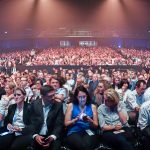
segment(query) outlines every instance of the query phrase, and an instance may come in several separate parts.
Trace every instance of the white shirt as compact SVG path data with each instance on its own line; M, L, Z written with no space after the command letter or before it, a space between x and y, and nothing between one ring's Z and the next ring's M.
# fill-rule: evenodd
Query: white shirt
M13 104L15 104L15 100L13 99L9 100L7 96L5 95L3 95L0 101L0 114L1 114L5 117L7 115L8 111L8 107Z
M24 88L26 92L26 98L25 99L29 98L28 99L28 102L30 100L33 95L33 93L30 87L28 86L27 86Z
M19 110L17 107L13 118L12 126L13 125L14 126L18 126L20 128L24 128L25 126L24 122L23 121L23 109ZM15 134L16 136L21 135L23 135L19 132L15 132Z
M14 126L18 126L20 128L24 128L25 126L24 122L23 121L23 108L21 111L17 108L14 115L12 125Z
M130 92L132 91L128 89L123 93L122 89L117 89L119 90L116 90L119 95L120 100L124 102L125 102L128 97L133 93Z
M133 111L136 109L134 108L141 106L141 105L145 100L144 99L144 95L140 95L140 97L135 89L134 92L133 90L130 94L129 92L127 99L123 102L127 105L126 106L128 112Z
M150 100L150 87L148 88L147 88L144 94L144 97L145 101L146 101Z
M46 106L48 107L43 106L43 110L44 122L41 129L39 134L42 135L46 135L47 131L48 131L47 127L47 123L46 122L48 114L50 110L50 107L52 106Z
M41 135L46 135L48 130L47 127L47 123L46 122L48 115L49 112L51 108L51 105L50 105L46 107L44 107L44 103L42 99L43 111L43 113L44 121L41 129L39 133ZM54 135L50 135L50 137L51 137L55 140L58 138ZM39 134L34 134L33 137L34 138Z
M143 130L146 126L150 125L150 101L146 101L148 102L143 103L139 112L139 115L138 122L137 126L140 127L141 130Z

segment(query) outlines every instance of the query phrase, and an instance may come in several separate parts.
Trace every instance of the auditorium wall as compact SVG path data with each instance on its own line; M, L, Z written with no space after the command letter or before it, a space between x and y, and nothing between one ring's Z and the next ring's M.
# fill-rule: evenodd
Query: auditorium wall
M119 48L123 47L130 48L150 49L150 39L144 39L126 38L118 38L120 37L114 38L99 38L89 37L85 38L69 37L58 37L56 38L45 38L27 39L6 39L0 40L0 48L1 52L8 50L20 49L32 49L32 48L36 49L40 49L52 47L60 47L60 41L69 41L70 43L70 45L68 46L74 47L78 47L80 41L95 41L97 42L97 46L106 46Z

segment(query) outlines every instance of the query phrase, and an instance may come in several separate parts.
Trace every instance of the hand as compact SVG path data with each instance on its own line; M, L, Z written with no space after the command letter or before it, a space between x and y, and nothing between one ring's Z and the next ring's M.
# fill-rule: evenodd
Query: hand
M57 98L55 98L55 101L60 102L61 102L61 100Z
M84 115L83 120L88 122L93 123L93 121L89 116L85 116Z
M43 147L43 149L48 149L50 145L50 143L49 143L42 145Z
M77 122L79 120L79 116L76 117L76 118L72 120L72 122L73 124Z
M16 132L21 132L23 130L17 126L13 126L13 131Z
M8 96L6 95L2 95L1 99L8 99Z
M114 127L115 130L120 130L122 127L122 125L115 125L115 129Z
M13 127L10 123L7 125L7 129L11 132L14 132Z
M35 138L35 140L39 145L43 145L44 143L44 137L39 135L38 134Z
M14 94L12 94L8 97L9 99L10 100L14 98Z
M79 119L79 116L77 116L74 120L76 123Z
M44 140L43 148L48 148L52 142L53 141L55 140L50 136L45 139Z
M54 97L55 101L59 102L62 102L63 98L62 99L62 95L59 94L55 94L55 99Z

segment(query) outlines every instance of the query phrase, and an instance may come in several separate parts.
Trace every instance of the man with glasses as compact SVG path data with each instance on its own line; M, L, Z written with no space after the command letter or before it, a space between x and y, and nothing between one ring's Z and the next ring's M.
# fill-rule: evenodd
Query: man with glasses
M32 107L33 111L35 111L40 117L40 125L35 135L33 135L34 143L34 148L40 150L40 149L44 149L59 150L61 142L60 141L62 140L60 140L63 128L64 119L62 103L58 102L54 100L55 92L55 90L50 86L46 85L42 87L40 91L41 93L42 99L37 99L37 100L33 102Z

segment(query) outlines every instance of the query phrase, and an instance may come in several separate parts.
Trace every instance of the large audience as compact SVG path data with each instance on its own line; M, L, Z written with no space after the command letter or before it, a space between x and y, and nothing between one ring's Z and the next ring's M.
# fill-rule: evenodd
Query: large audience
M47 65L88 65L86 66L93 65L133 65L146 67L150 67L150 51L148 50L129 49L125 48L118 49L106 47L91 47L93 48L85 47L79 47L75 48L50 48L39 50L35 50L34 49L35 53L33 53L33 50L12 51L7 53L1 53L0 56L0 66L8 66L8 64L11 66L15 66L18 64L26 65L26 66Z
M53 72L48 72L48 70L34 70L30 71L27 69L22 72L15 69L17 65L35 66L40 65L73 65L77 66L84 65L90 66L107 65L130 65L150 67L150 51L146 50L140 50L123 48L119 49L105 47L91 48L83 47L77 48L51 48L39 50L31 50L13 51L0 54L0 64L1 68L0 77L0 149L4 150L9 149L13 150L26 149L33 149L37 150L44 149L59 150L61 148L73 150L88 150L101 149L102 143L105 149L124 150L130 150L139 149L148 150L150 139L150 114L149 110L150 106L150 73L143 70L141 72L136 70L126 70L122 71L115 69L110 70L101 68L95 70L93 66L87 70L83 68L77 69L73 69L53 68Z
M22 72L16 71L9 75L4 72L0 73L0 140L0 150L13 149L13 150L26 149L33 149L37 150L44 149L59 150L60 148L67 148L73 150L93 150L99 147L100 150L102 143L105 148L119 150L129 150L140 149L148 150L150 145L150 100L150 74L144 70L140 72L133 70L127 70L123 72L114 69L110 71L106 69L99 68L99 70L95 70L91 67L89 70L77 69L63 69L61 68L50 74L47 70L26 70ZM124 50L119 54L112 49L106 48L106 52L99 48L93 48L92 49L83 48L79 50L75 49L64 49L63 54L61 49L57 49L54 53L52 49L40 51L35 57L33 55L33 62L36 60L42 63L44 62L39 59L45 60L52 57L56 58L57 55L61 55L63 64L71 63L70 56L78 63L83 61L82 58L92 58L100 56L99 51L104 56L100 59L114 58L114 63L121 59L122 55L127 56L126 50ZM144 59L145 56L137 55L133 52L133 56L134 56ZM80 55L82 59L77 60L73 55ZM8 54L2 54L4 60ZM25 55L30 55L30 50L28 53L22 52ZM16 59L14 54L12 52L12 58ZM90 52L95 51L96 55ZM106 55L106 54L110 49L110 53ZM17 57L21 57L19 53Z

